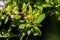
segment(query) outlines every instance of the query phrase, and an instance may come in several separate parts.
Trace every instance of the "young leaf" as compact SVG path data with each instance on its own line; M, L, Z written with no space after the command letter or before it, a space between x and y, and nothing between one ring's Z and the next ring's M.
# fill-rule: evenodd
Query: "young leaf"
M14 19L20 19L22 17L19 15L14 15Z
M14 6L16 7L13 7L12 11L13 13L11 14L18 14L18 6Z
M29 13L32 13L32 8L30 4L29 7Z
M24 29L25 28L25 24L20 24L19 27L19 29Z
M31 30L28 30L27 33L29 36L31 34Z
M23 9L25 12L26 9L26 5L27 7L26 3L23 3L22 11Z
M39 28L38 27L34 27L34 31L33 32L34 36L35 36L39 35L40 37L41 33L41 32Z
M44 20L45 16L45 14L42 14L37 18L38 19L33 22L39 24L40 23Z
M14 6L12 10L14 11L18 11L18 6L15 6L15 8Z
M4 22L5 25L7 23L9 18L7 17L9 16L7 16Z
M40 15L38 14L40 13L37 13L33 15L35 21L38 17Z
M16 5L16 1L14 0L13 3L14 7Z
M43 10L43 6L37 6L37 8L40 10L41 14Z
M6 11L11 12L12 7L13 6L9 5L6 7Z

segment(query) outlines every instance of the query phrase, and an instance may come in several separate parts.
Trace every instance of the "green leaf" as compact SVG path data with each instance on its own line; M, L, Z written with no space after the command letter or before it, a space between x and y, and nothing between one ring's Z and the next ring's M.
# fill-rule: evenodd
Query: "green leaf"
M11 12L5 12L9 15L11 15Z
M20 20L20 23L24 23L25 20Z
M34 36L35 36L39 35L40 37L41 33L41 32L39 28L38 27L34 27L34 31L33 32Z
M41 14L43 10L43 6L37 6L37 7L40 11Z
M2 15L1 18L1 19L5 19L6 15Z
M26 3L23 3L23 5L22 10L26 10L26 5L27 7Z
M33 6L29 5L29 13L33 14L32 13L32 7Z
M14 7L17 3L16 2L18 1L14 0L13 3Z
M5 25L7 23L9 18L7 17L9 16L7 16L4 22Z
M12 10L12 5L9 5L6 7L6 11L11 12Z
M49 0L44 0L47 2L49 2Z
M38 19L33 22L39 24L40 23L44 20L45 16L45 14L41 14L38 18Z
M18 6L15 6L15 8L14 6L12 10L14 11L18 11Z
M31 2L27 3L27 7L31 4L29 3Z
M38 13L36 13L33 15L34 19L35 20L36 20L40 14Z
M11 0L7 0L7 2L11 2Z
M29 36L31 34L31 30L28 30L27 33Z
M19 15L14 15L14 19L21 19L21 16Z
M12 8L12 12L14 13L11 14L18 14L18 6L16 6Z
M37 13L36 12L36 10L33 10L33 14Z
M20 24L19 27L19 29L24 29L25 28L25 24Z
M2 13L0 9L0 18L2 15Z
M26 26L26 28L30 28L31 26L31 24L27 23Z

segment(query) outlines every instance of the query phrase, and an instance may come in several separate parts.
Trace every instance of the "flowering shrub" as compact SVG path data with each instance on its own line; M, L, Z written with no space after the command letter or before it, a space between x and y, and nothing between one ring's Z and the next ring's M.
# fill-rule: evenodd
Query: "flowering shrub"
M12 0L12 1L11 0L8 0L7 4L4 6L2 7L2 10L0 11L0 26L3 27L1 30L0 37L11 37L11 36L15 36L16 35L20 37L20 40L22 40L23 36L25 36L25 35L30 35L32 32L34 36L41 35L41 32L40 29L37 27L40 26L40 24L45 17L45 14L42 14L42 9L44 8L42 6L36 6L35 4L32 9L32 5L30 4L30 2L27 2L27 4L24 2L22 4L20 3L20 0ZM18 34L16 34L12 32L13 29L16 28L15 30L19 31ZM5 25L4 28L3 25ZM22 6L21 8L20 6ZM5 27L5 26L7 26ZM21 5L20 4L21 4ZM40 8L39 7L40 7ZM33 9L34 8L34 9ZM8 22L9 22L9 23ZM6 32L5 32L6 31Z
M46 9L45 11L42 9L50 7L52 7L50 8L55 7L57 10L58 8L56 7L59 7L60 5L58 4L59 2L58 0L56 3L53 1L46 0L44 1L40 0L42 1L38 0L33 1L35 0L30 1L32 0L27 1L29 0L7 0L7 4L1 8L3 9L1 10L0 11L0 28L1 26L0 31L1 29L0 33L0 37L2 37L6 38L7 36L7 38L17 36L21 39L20 40L22 40L22 38L26 35L28 35L29 36L32 32L34 36L40 35L39 36L41 35L41 31L40 31L39 27L41 27L41 24L40 24L44 19L46 15L46 12L47 14L47 15L51 12L52 12L51 15L53 15L53 11L49 10L48 9L48 13L47 13Z

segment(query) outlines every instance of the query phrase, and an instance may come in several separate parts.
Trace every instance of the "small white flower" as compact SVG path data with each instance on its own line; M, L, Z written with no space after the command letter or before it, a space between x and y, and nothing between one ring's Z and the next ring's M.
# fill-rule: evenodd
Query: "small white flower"
M0 1L0 10L2 10L2 5L3 7L6 3L6 1Z
M11 15L10 18L13 19L14 17L14 15Z
M0 1L0 5L4 5L4 2L2 1Z

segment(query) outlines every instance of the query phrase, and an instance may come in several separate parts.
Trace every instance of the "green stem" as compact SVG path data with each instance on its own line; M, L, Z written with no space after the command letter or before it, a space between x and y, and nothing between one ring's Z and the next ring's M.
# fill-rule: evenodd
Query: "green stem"
M29 34L26 38L26 40L28 40Z
M21 40L22 40L25 35L25 33L23 33L20 39Z

